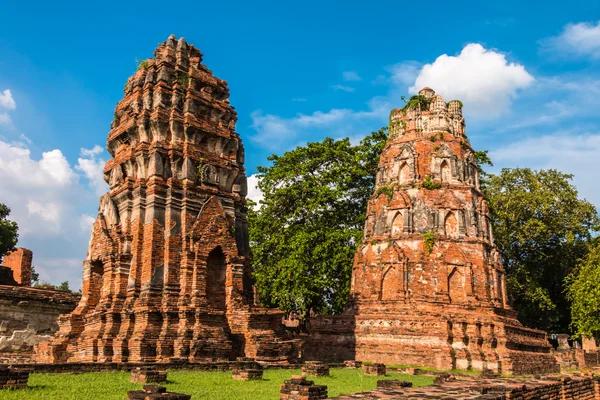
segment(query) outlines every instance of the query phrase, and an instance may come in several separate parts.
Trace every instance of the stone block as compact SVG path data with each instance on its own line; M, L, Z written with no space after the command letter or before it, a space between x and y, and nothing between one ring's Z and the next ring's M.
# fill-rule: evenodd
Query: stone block
M127 400L191 400L191 395L182 394L178 393L167 392L165 387L158 386L154 385L147 385L143 387L143 390L133 391L129 391L128 394Z
M167 383L167 371L162 370L152 367L137 367L132 370L130 377L130 382L135 383Z
M364 364L362 365L363 373L366 375L383 376L386 374L386 368L385 364L377 363L373 364Z
M292 376L290 380L286 380L280 387L280 400L312 400L327 399L327 386L321 385L314 385L313 381L306 380L306 378L302 376Z
M232 372L232 379L237 380L243 381L254 380L262 380L263 374L263 369L233 369Z
M330 369L328 365L324 363L317 361L308 361L302 365L302 370L303 374L310 376L330 376Z

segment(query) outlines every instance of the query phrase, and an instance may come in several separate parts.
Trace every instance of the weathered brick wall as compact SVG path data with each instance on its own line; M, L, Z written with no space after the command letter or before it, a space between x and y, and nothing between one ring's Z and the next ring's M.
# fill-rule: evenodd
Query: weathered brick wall
M0 363L11 363L17 361L22 362L32 358L34 346L41 341L49 339L53 333L58 330L57 319L60 314L66 314L73 311L80 297L68 292L11 286L0 285Z
M230 103L227 82L217 78L202 62L202 53L182 38L177 40L173 35L155 50L155 57L144 61L125 86L124 97L117 105L106 148L112 157L105 165L104 174L111 191L102 196L83 270L82 300L73 313L60 319L60 329L53 341L39 345L39 360L47 362L135 362L166 361L175 358L193 361L209 357L229 359L244 355L267 361L289 362L297 357L300 341L288 339L281 325L282 312L262 308L254 303L245 202L247 187L244 165L244 148L235 127L237 115Z
M3 257L2 261L2 265L10 268L13 272L13 277L18 284L24 286L31 286L31 272L33 255L31 250L24 248L18 248Z
M459 380L453 380L439 384L424 387L390 388L351 395L344 395L333 398L339 400L362 399L387 399L391 398L399 400L445 399L464 400L592 400L600 400L600 385L597 377L549 377L538 379L531 379L513 380L509 379Z
M392 110L390 116L390 137L380 158L374 193L368 204L363 242L358 246L353 267L350 298L345 315L321 317L311 320L311 336L305 345L305 355L308 359L352 355L358 360L387 363L421 365L444 369L453 368L501 371L505 373L528 373L553 372L558 370L544 332L523 328L507 301L505 277L500 255L494 243L488 204L480 187L478 167L466 135L461 103L455 100L448 102L427 87L418 92L423 99L422 105ZM343 345L352 345L351 349L343 349Z

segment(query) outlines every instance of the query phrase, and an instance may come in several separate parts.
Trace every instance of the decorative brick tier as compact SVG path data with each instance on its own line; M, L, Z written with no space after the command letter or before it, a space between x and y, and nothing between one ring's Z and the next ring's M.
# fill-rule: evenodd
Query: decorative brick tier
M386 367L385 365L380 363L375 363L377 364L364 364L362 365L363 373L366 375L384 376L386 373Z
M313 381L306 380L306 378L302 376L292 376L290 380L286 380L281 386L280 393L280 400L310 400L327 399L327 386L319 385L314 385Z
M60 330L49 343L40 344L37 350L40 362L167 362L173 359L196 361L209 357L228 359L245 356L268 362L286 363L297 358L301 341L289 339L281 323L283 313L255 305L246 216L247 183L244 166L245 154L239 134L235 132L236 112L230 103L227 82L219 79L203 64L200 50L171 35L125 84L124 98L117 104L106 147L112 158L105 164L104 175L111 191L102 196L83 268L82 300L73 312L59 319Z
M232 379L241 381L256 380L262 380L263 374L263 369L234 369L232 372Z
M26 369L22 369L16 368L0 365L0 389L23 389L27 387L28 380L30 371Z
M508 304L504 268L494 241L488 204L481 189L477 160L466 136L461 101L453 100L448 103L431 89L425 88L418 92L422 99L417 106L391 110L390 137L381 154L374 193L368 204L363 241L358 247L354 261L349 302L343 315L318 317L310 320L311 337L305 342L305 359L336 360L355 359L361 361L432 367L439 369L488 369L507 374L528 374L560 371L544 332L523 327Z
M143 383L141 384L150 383L167 383L167 370L160 370L154 367L137 367L131 371L130 382L135 383Z
M143 390L133 391L129 391L127 399L130 400L191 400L191 395L182 394L176 393L171 393L167 392L165 387L153 385L147 385L143 387Z
M563 400L567 399L580 400L600 400L600 382L599 377L585 377L561 377L534 379L499 379L473 380L458 380L437 385L409 388L391 388L340 396L333 399L340 400L362 399L367 400L384 399L407 400L421 400L425 399L436 400L510 400Z
M303 374L311 376L330 376L330 369L329 365L318 361L309 361L302 365L302 370Z

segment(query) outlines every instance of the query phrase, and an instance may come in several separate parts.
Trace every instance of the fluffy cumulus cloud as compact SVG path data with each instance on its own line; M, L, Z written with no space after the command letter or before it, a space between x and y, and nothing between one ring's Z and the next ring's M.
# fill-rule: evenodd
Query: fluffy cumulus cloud
M21 235L35 234L55 234L61 230L62 218L69 210L69 193L79 185L79 177L73 170L61 151L57 149L43 153L39 159L32 157L31 151L22 144L10 144L0 140L0 191L3 195L1 200L8 204L12 209L11 217L19 223Z
M7 125L11 124L12 122L8 111L12 111L16 109L16 103L14 99L10 90L6 89L0 93L0 125L4 124Z
M80 151L80 158L78 158L78 163L75 168L83 173L90 183L90 185L94 188L96 195L102 195L108 191L108 186L104 180L104 176L103 172L106 161L99 156L105 151L101 146L96 145L91 149L86 149L82 148Z
M263 193L258 186L259 178L258 174L254 174L249 176L247 180L248 189L247 198L253 201L258 204L262 201L264 197Z
M556 169L563 172L573 174L574 178L573 182L578 189L580 195L600 208L600 188L597 184L597 172L600 168L600 160L597 155L600 154L600 133L592 133L578 134L574 131L570 131L536 137L533 136L514 142L491 151L490 155L497 168L504 167L526 167L536 169Z
M416 93L425 86L429 86L448 100L459 99L465 104L465 111L473 117L482 118L495 118L509 110L512 100L516 97L519 90L529 87L534 81L533 76L527 72L524 66L516 63L508 62L505 55L497 51L485 49L481 44L474 43L466 45L458 56L451 56L444 54L438 57L433 63L424 65L420 70L413 85L408 89L412 93Z
M11 208L10 219L16 221L19 226L19 245L31 248L34 252L34 263L44 279L56 283L66 280L71 281L71 287L79 287L81 277L80 260L74 264L74 260L85 255L87 241L94 218L81 210L96 202L98 194L106 192L107 187L102 179L102 165L104 161L100 158L103 148L97 145L91 149L82 149L77 164L73 167L60 149L46 151L36 156L29 147L30 141L5 142L3 138L0 142L0 201Z
M584 22L567 24L559 35L541 40L540 42L542 51L551 53L560 56L587 57L594 59L600 59L600 21L593 23Z

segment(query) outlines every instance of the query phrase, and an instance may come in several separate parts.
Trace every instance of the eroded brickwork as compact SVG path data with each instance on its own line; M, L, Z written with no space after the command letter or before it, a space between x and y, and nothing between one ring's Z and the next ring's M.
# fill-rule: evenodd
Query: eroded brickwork
M297 356L299 342L285 339L281 324L282 313L254 305L249 254L245 199L247 188L244 166L244 150L239 135L235 132L236 112L230 104L227 83L217 78L201 63L203 54L196 48L172 36L155 50L155 57L142 62L139 69L126 83L124 98L117 106L106 146L113 158L107 162L104 172L111 191L100 199L99 213L94 225L84 266L82 300L73 313L60 319L60 331L51 343L39 345L39 360L47 362L144 362L178 360L198 361L209 357L227 359L243 356L274 362L285 362Z
M459 368L486 369L518 374L559 370L543 331L523 328L507 303L504 271L493 237L488 206L482 192L475 156L466 136L460 101L447 102L428 87L419 92L424 100L413 107L392 110L390 117L390 138L381 155L374 194L368 205L364 239L357 251L352 274L351 298L345 315L320 317L311 321L312 335L304 354L310 359L347 359L407 365L423 365L442 369Z
M49 290L18 286L0 285L0 363L19 363L30 362L34 354L34 346L42 341L47 340L58 330L57 319L61 314L66 314L74 310L80 298L79 295L63 291Z
M31 250L24 248L17 248L2 258L2 265L11 269L13 273L14 280L20 285L25 286L31 286L32 259L33 255Z

